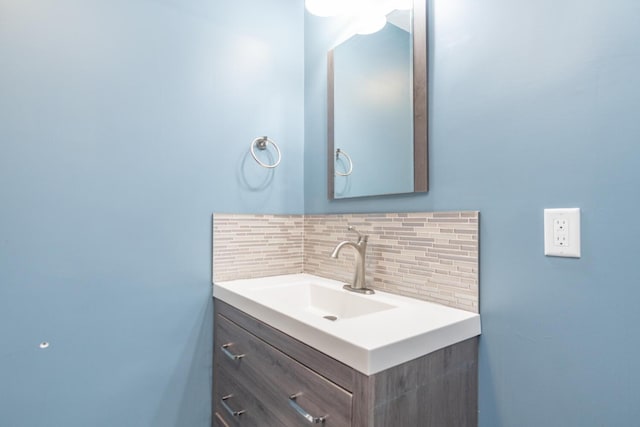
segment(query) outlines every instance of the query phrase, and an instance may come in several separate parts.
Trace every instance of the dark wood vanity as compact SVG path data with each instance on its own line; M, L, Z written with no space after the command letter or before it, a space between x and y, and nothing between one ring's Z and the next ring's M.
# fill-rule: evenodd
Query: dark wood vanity
M477 426L477 358L478 338L474 337L378 373L368 376L252 317L222 301L214 298L213 406L213 426L239 426L282 427L320 424L328 426L397 427L458 427Z

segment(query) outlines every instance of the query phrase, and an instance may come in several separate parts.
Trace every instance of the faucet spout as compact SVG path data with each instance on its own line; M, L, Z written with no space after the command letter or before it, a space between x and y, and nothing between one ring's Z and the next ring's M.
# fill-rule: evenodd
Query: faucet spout
M337 259L343 247L349 246L355 249L356 253L356 267L353 280L351 285L345 285L344 288L350 291L368 294L374 294L373 290L366 287L365 278L365 260L368 237L367 235L362 235L353 227L349 225L348 230L356 232L358 236L358 240L355 242L346 240L337 244L331 254L331 258Z
M359 249L356 243L349 241L342 241L335 247L331 255L331 258L337 259L340 252L344 246L351 246L359 252Z

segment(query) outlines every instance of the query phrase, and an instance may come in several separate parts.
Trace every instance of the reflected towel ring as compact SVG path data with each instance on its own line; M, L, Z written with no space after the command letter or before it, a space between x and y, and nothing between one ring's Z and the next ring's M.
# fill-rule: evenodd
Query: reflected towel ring
M340 155L343 155L347 160L349 165L348 170L344 173L338 172L336 169L335 174L339 176L348 176L352 174L353 170L353 163L351 158L345 151L338 148L337 150L336 148L336 160L338 159Z
M255 161L261 166L265 168L274 168L278 166L281 160L281 153L279 148L275 142L266 136L262 136L264 137L259 137L253 140L250 146L250 152ZM253 148L257 146L261 150L266 150L268 144L272 144L276 151L278 156L276 162L272 164L266 164L259 160Z

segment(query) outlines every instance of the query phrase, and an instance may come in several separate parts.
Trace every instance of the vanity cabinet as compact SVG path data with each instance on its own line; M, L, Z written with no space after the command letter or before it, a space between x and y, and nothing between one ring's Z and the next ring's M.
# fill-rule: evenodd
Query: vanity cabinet
M477 426L477 337L472 338L370 376L365 375L250 316L218 299L214 299L213 426L227 427L238 426L280 427L319 424L327 426L406 427Z

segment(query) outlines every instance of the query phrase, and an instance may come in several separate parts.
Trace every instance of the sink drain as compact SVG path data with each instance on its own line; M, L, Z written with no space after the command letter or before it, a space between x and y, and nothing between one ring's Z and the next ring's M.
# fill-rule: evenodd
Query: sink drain
M333 321L337 320L337 317L332 315L325 315L327 316L323 316L323 318L328 320Z

